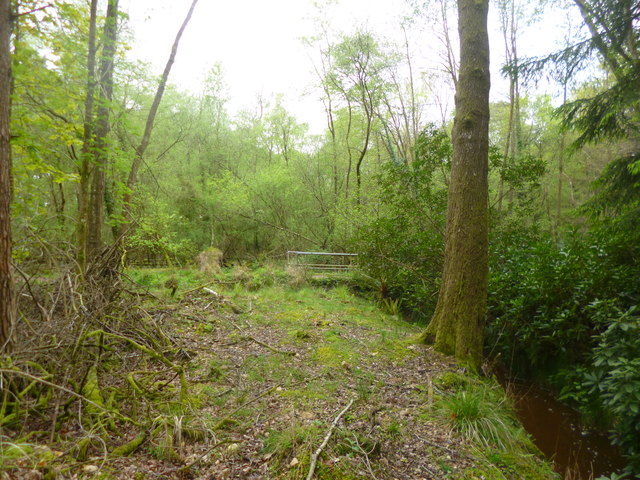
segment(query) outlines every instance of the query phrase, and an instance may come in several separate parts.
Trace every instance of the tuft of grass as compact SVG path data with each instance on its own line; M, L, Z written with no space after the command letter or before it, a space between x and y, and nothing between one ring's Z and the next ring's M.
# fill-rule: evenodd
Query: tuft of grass
M383 298L381 301L381 310L391 316L400 317L401 313L401 299L397 298L396 299L390 298Z
M288 266L285 268L285 272L288 277L288 286L294 289L299 289L303 287L308 285L310 276L308 273L308 271L303 268L294 266Z
M210 358L207 367L206 375L209 380L213 382L226 378L226 371L225 367L221 361L216 358Z
M451 394L447 395L438 402L438 410L453 431L476 444L486 447L496 447L507 450L516 448L522 441L523 436L521 428L517 427L514 411L511 407L505 394L498 389L483 384L477 387L469 387Z
M297 458L299 463L289 469L289 474L300 475L308 468L311 454L321 440L322 432L317 424L308 425L294 424L283 430L274 430L270 431L264 441L263 453L271 456L271 466L274 471L279 471L289 467L293 458Z
M385 426L384 431L386 436L391 439L397 438L401 436L404 426L402 422L393 419Z
M287 332L288 336L294 339L299 341L304 342L311 340L311 334L308 330L298 329L292 329Z

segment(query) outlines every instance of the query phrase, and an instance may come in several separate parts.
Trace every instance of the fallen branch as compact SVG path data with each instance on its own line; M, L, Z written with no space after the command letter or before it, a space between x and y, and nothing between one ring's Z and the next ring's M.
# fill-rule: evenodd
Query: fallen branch
M204 284L188 290L181 292L180 292L183 296L198 290L207 287L212 286L210 285L217 283L221 283L217 280L213 280Z
M279 385L275 385L264 391L258 395L235 409L224 417L219 421L217 423L211 430L216 431L223 427L225 424L231 417L244 408L277 389Z
M280 354L292 356L296 356L296 353L291 351L281 350L253 337L253 336L246 334L241 328L231 321L230 324L243 334L244 339L252 341L257 344L275 353Z
M67 393L72 396L82 400L88 404L102 411L108 415L112 415L119 419L130 423L136 426L140 426L140 424L132 419L119 413L118 411L109 409L92 401L85 396L63 386L48 381L41 378L19 370L0 368L0 374L13 374L24 377Z
M247 336L246 338L267 349L275 353L292 356L296 356L294 355L297 353L284 350L281 350L274 347L251 336Z
M187 474L192 467L200 462L215 449L224 444L231 443L231 439L225 439L216 443L205 452L190 463L181 467L165 471L164 474L167 474L176 472L182 476Z
M308 474L305 480L311 480L313 477L319 456L328 443L333 431L342 417L352 405L355 399L351 399L347 406L336 416L331 425L323 441L316 451L315 451L311 457L311 461Z
M369 454L373 453L375 446L374 447L371 451L367 452L360 444L356 435L354 434L353 433L353 437L358 449L364 456L366 466L369 472L370 476L373 480L378 480L378 479L374 473L369 458Z

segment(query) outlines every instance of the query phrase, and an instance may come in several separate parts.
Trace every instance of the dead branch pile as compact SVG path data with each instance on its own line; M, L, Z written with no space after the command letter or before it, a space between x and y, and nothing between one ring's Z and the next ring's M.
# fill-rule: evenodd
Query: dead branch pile
M207 433L189 424L190 400L185 370L189 355L173 337L161 327L166 312L156 306L156 310L144 308L138 289L120 272L117 249L106 249L99 259L88 267L84 276L71 267L54 279L39 272L28 274L22 271L19 285L19 321L16 326L14 347L11 354L0 358L0 447L25 441L58 445L79 462L95 454L128 455L146 440L153 439L168 459L175 455L174 440L178 430L202 439Z

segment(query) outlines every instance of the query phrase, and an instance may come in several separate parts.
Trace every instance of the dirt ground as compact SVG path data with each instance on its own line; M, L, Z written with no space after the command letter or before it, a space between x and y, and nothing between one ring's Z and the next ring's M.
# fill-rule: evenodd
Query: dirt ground
M162 327L175 346L173 362L183 364L189 392L188 404L176 402L180 385L173 371L145 358L144 353L134 350L119 353L120 366L155 388L156 396L127 389L126 373L103 365L97 370L100 385L114 384L130 396L121 400L121 411L131 418L144 418L145 412L163 412L158 418L139 427L124 425L91 444L86 458L80 461L71 445L74 435L80 439L81 421L66 433L67 443L48 443L44 434L33 434L29 441L47 450L47 456L28 455L0 469L2 479L88 478L119 479L302 479L309 478L313 456L317 456L312 478L345 479L550 478L542 476L523 477L508 471L510 466L492 465L480 449L453 432L439 409L438 400L451 386L446 379L464 377L465 371L427 346L413 345L409 340L421 330L383 311L369 301L354 296L346 289L284 289L276 286L263 293L244 291L221 295L205 287L169 304L152 303L145 307L145 314ZM142 431L145 438L129 456L113 457L113 448L133 440ZM6 430L3 438L15 438L15 432ZM47 418L41 418L42 430L47 431Z

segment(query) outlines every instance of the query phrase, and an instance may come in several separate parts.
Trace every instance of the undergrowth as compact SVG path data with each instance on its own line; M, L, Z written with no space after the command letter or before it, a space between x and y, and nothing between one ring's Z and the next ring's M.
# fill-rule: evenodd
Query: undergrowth
M530 437L519 423L512 402L500 385L489 379L481 379L452 372L448 372L436 379L436 385L441 388L433 414L430 410L423 413L423 418L428 418L434 415L447 425L450 430L470 444L474 456L479 459L480 466L477 465L467 470L467 475L482 475L481 478L494 479L514 478L523 479L538 479L551 478L555 476L550 466L542 460L542 456Z
M305 479L313 456L327 434L338 409L353 399L353 407L344 415L319 455L315 479L352 479L387 478L387 471L408 471L429 478L486 478L551 478L521 433L499 387L483 383L408 341L421 329L402 320L397 309L354 294L350 277L318 287L273 267L248 268L240 265L211 276L185 269L130 270L122 277L124 284L116 301L87 317L59 317L55 342L38 337L42 355L16 353L2 360L2 374L7 385L1 411L0 470L35 468L42 473L65 478L83 474L85 462L101 458L103 478L124 478L111 466L117 457L161 462L163 475L213 479L224 475L225 464L264 478ZM447 446L430 449L445 437ZM539 473L518 477L516 472L530 471Z

